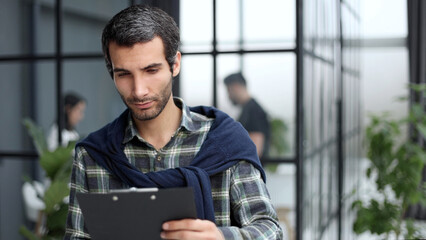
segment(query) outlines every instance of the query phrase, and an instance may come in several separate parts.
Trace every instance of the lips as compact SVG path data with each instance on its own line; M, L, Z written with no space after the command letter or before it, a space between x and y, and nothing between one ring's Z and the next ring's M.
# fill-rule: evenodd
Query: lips
M139 109L147 109L149 108L153 105L154 101L147 101L149 102L138 103L134 103L135 106Z

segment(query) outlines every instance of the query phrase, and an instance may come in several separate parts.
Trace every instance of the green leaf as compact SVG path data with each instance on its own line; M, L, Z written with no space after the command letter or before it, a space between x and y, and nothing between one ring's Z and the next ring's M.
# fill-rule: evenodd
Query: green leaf
M33 181L28 175L24 175L23 177L22 175L22 179L24 182L28 182L31 183Z
M45 136L43 130L43 129L38 126L29 118L24 118L22 122L25 127L26 127L28 132L32 138L34 144L39 155L40 155L45 152L49 150L48 149Z
M404 102L408 100L410 98L407 96L400 96L395 99L395 100L400 102Z
M409 87L413 90L417 92L419 92L426 91L426 84L409 84Z
M358 209L363 207L362 201L358 200L357 200L353 202L351 208L352 209Z
M47 218L46 224L48 229L52 232L54 231L58 233L63 232L62 235L64 234L67 217L68 211L68 205L66 204L61 204L59 210L56 211L48 215Z
M277 118L273 118L270 122L271 130L270 142L269 153L268 151L269 156L274 157L281 157L290 151L290 146L287 139L288 127L285 121L281 119Z
M66 165L67 163L72 161L72 155L73 145L66 147L61 146L54 150L56 151L50 152L48 151L43 153L40 157L40 164L46 172L46 173L50 179L54 180L57 173L65 163Z
M69 195L68 181L54 181L45 193L44 197L45 209L46 214L51 214L54 212L59 210L64 198Z
M418 131L422 134L425 139L426 137L426 125L424 124L416 124L416 127Z
M66 161L58 170L55 176L55 180L62 181L68 181L70 180L70 176L72 171L72 161Z
M267 163L264 165L264 169L268 171L268 172L275 173L277 171L278 167L279 164L275 163Z
M25 226L21 226L19 229L19 233L25 237L26 238L30 240L42 240L38 237L32 232L27 228Z
M411 107L411 109L410 113L412 114L414 119L412 120L416 121L417 119L421 119L423 118L425 114L423 108L424 107L420 104L413 104Z
M372 169L370 167L366 170L366 174L367 178L370 178L371 176Z

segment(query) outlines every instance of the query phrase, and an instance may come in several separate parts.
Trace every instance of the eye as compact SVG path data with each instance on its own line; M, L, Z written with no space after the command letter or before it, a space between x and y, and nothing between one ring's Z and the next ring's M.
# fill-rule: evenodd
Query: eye
M147 69L146 72L149 73L154 74L158 72L158 69L156 68L149 68L151 69Z
M129 75L129 72L121 72L116 75L119 77L123 77Z

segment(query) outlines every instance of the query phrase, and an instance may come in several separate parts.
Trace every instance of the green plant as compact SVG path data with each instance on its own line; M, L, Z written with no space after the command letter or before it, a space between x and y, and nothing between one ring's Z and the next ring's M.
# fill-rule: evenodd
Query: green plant
M269 157L273 158L277 158L281 157L290 151L290 147L287 138L286 139L288 132L288 127L285 121L279 118L274 118L270 120L270 144L268 154ZM278 164L272 164L270 163L265 166L265 170L266 169L271 172L275 172L278 166Z
M422 183L422 171L426 161L426 152L424 148L410 138L402 142L402 128L412 125L422 137L426 136L426 116L420 104L412 104L408 117L398 120L392 120L388 114L384 114L380 116L372 116L370 125L366 128L367 156L371 164L366 171L366 177L375 180L378 197L370 199L367 203L360 200L353 201L352 207L356 212L356 217L353 227L354 232L358 234L368 231L374 234L382 235L383 234L388 238L390 234L394 234L397 238L403 234L408 239L416 238L417 230L413 223L413 219L409 219L405 217L406 210L411 204L421 203L426 204L426 184ZM426 93L426 85L416 85L411 87L417 92ZM405 97L400 100L406 100Z
M45 205L45 208L42 212L45 218L44 229L43 233L39 234L34 233L26 228L25 226L21 226L20 233L28 239L35 240L45 240L62 239L64 234L68 208L68 204L63 201L69 194L69 190L68 185L70 177L72 165L72 152L75 146L75 142L71 142L67 147L60 146L53 151L48 151L46 140L42 129L38 126L30 119L24 119L23 122L33 140L33 142L39 155L40 163L41 166L45 171L50 184L46 190L42 199Z
M269 156L274 157L281 157L290 150L289 144L286 138L287 136L288 131L288 127L284 120L277 118L273 118L270 122L270 126L271 132L270 141Z

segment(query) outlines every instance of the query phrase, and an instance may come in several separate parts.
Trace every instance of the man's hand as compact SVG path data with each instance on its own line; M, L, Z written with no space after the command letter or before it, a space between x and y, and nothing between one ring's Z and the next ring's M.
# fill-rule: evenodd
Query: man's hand
M213 222L207 220L193 219L184 219L182 220L178 220L165 222L162 226L163 231L161 234L161 238L165 239L194 240L206 239L217 240L225 240L220 230L216 226Z

